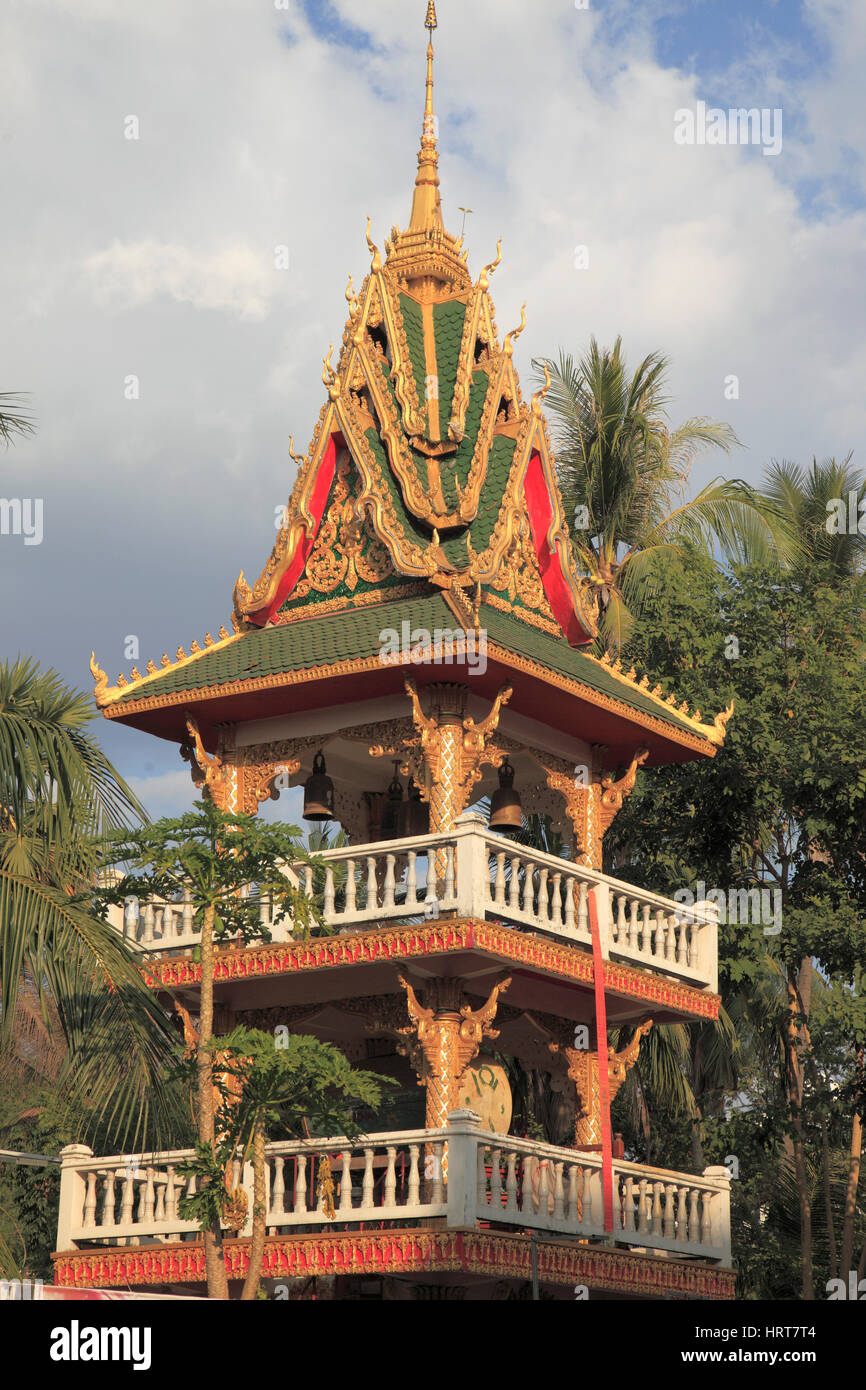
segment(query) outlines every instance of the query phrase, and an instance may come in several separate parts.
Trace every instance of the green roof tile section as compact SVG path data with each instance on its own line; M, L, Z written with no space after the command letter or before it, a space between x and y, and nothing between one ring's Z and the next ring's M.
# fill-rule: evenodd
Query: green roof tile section
M459 355L467 310L467 306L457 299L433 306L433 316L438 376L440 424L444 438L451 417L459 360Z
M565 638L556 638L482 602L480 620L487 633L487 640L515 654L533 658L546 669L577 681L600 693L621 701L630 707L679 729L694 733L694 729L672 709L664 706L619 679L616 674L577 649L571 647Z
M400 294L399 299L406 337L417 389L418 399L423 409L426 398L426 358L424 344L423 317L421 306L408 296Z
M359 609L349 609L317 618L303 619L247 633L185 665L167 669L158 676L128 690L113 704L113 708L133 703L139 699L221 686L377 655L382 645L380 634L389 627L400 633L403 620L432 632L434 628L455 628L456 620L440 593Z
M109 706L114 710L135 704L139 700L201 690L218 690L227 686L376 656L383 648L382 634L391 629L400 635L405 621L411 630L455 630L459 625L440 591L427 595L306 619L300 619L262 630L250 631L175 668L170 668L128 689ZM480 620L488 642L516 655L535 659L543 668L574 680L633 709L682 731L695 732L674 710L663 706L619 679L615 673L568 644L482 602Z

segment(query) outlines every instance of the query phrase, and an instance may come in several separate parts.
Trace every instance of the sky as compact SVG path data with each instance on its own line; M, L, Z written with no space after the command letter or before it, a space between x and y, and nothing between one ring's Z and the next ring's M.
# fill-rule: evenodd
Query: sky
M370 214L376 243L408 219L423 107L426 0L147 0L7 0L0 14L0 303L0 391L27 391L37 431L0 454L0 498L42 503L41 538L0 534L2 657L28 654L88 691L91 648L111 679L228 624L238 571L254 581L266 561L296 472L288 450L306 451L324 396L321 359L343 333L349 272L358 286L370 265L363 230ZM853 457L864 468L866 244L866 4L853 0L438 0L436 101L445 225L459 234L464 214L471 269L476 276L503 237L503 260L491 285L501 336L528 315L514 358L527 388L533 358L622 339L629 364L658 349L670 358L671 423L700 415L729 421L743 445L732 457L709 455L694 467L695 488L720 472L757 481L770 458ZM93 731L155 817L186 809L194 792L175 746L99 719ZM690 111L697 142L700 106L766 110L768 139L762 144L679 143L674 132ZM129 638L139 642L139 660L126 659Z

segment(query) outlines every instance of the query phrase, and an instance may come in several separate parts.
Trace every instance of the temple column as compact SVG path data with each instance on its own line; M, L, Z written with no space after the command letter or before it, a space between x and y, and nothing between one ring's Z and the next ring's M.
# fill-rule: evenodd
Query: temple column
M510 977L500 980L493 988L485 1004L478 1011L463 1003L462 983L459 979L435 978L425 984L425 1005L420 1004L412 984L401 975L399 980L406 993L406 1003L411 1025L399 1030L408 1040L407 1049L419 1077L419 1083L426 1087L425 1128L444 1129L450 1110L458 1108L459 1088L464 1071L477 1056L484 1039L499 1037L493 1025L499 997L511 983ZM447 1156L442 1166L447 1177Z
M600 1150L602 1145L602 1121L598 1048L580 1049L553 1043L550 1051L562 1053L567 1063L569 1079L575 1084L576 1103L574 1148ZM646 1020L636 1031L630 1043L618 1053L608 1052L609 1095L611 1104L638 1057L641 1041L652 1026L652 1020Z

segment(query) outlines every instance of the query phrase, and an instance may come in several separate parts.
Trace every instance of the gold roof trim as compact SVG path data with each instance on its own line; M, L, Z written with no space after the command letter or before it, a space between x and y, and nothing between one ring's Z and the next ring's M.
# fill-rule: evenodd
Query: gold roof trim
M143 690L168 669L176 669L193 664L202 657L227 646L238 640L244 634L237 631L230 635L222 625L218 641L213 638L210 633L206 634L203 647L195 639L191 644L190 655L183 654L183 647L178 647L178 658L173 661L164 653L159 668L152 660L148 662L147 673L143 676L134 668L129 679L121 673L115 685L111 686L107 675L99 666L93 651L91 655L90 669L95 681L94 698L98 708L103 710L122 696L127 696L135 686Z

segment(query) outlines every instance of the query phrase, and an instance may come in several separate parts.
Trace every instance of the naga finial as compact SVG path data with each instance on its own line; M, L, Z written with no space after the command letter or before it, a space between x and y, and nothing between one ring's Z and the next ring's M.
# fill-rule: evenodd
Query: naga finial
M107 673L99 667L98 663L95 656L95 651L91 651L90 670L95 682L94 695L97 705L103 704L104 700L103 698L108 688L109 680Z
M368 248L372 257L372 270L376 272L380 271L382 267L381 254L373 241L371 236L372 220L369 214L367 218L366 235L366 239Z
M516 340L522 333L526 326L526 302L521 307L521 321L519 326L514 330L507 334L503 347L503 353L510 358L513 354L513 345Z
M537 417L541 416L543 403L552 383L552 379L548 362L545 360L544 367L545 382L543 387L532 396L531 406L533 414Z
M483 269L479 278L479 284L481 289L485 292L489 289L490 277L495 271L501 262L502 258L502 238L499 238L497 245L497 254L494 260L487 264Z

